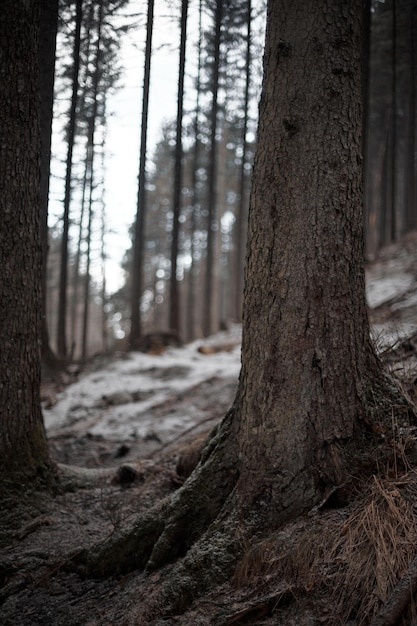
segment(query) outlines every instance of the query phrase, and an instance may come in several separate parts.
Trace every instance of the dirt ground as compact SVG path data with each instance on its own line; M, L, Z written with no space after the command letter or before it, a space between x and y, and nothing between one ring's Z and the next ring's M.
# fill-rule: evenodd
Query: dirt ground
M86 580L68 569L67 564L74 553L105 539L180 486L195 464L204 438L231 405L236 389L237 379L212 376L185 392L173 393L154 409L155 416L184 411L191 403L198 408L198 419L180 435L163 442L157 432L126 441L83 433L76 425L56 433L49 440L51 455L56 462L78 467L71 472L84 487L64 492L53 498L36 495L37 514L33 517L33 498L28 494L28 517L9 534L9 544L0 550L0 625L8 626L148 626L141 619L140 607L148 595L155 594L170 565L148 576L137 572L104 580ZM345 611L347 605L356 606L363 586L369 585L367 615L372 613L373 605L387 598L393 585L412 562L417 536L417 481L414 469L408 466L404 469L390 468L390 474L366 487L358 501L345 507L327 508L295 521L270 538L269 543L254 548L231 582L219 586L194 603L184 616L167 615L152 622L153 626L172 625L191 626L252 624L260 626L286 625L302 626L346 624L360 626L364 624L353 611ZM369 289L375 300L370 315L375 339L382 356L412 397L417 401L417 239L410 236L402 245L388 249L367 268ZM54 402L57 384L48 383L43 386L44 403ZM99 370L109 363L104 357L91 363L88 368ZM417 624L413 606L403 624ZM386 281L385 297L381 297L377 287ZM370 525L375 531L371 541L364 531ZM379 530L383 541L374 539ZM393 558L394 553L402 554L400 560ZM89 480L82 468L89 468ZM345 537L350 537L349 552ZM371 543L375 552L366 550ZM382 329L390 330L382 337ZM336 571L336 563L344 566Z

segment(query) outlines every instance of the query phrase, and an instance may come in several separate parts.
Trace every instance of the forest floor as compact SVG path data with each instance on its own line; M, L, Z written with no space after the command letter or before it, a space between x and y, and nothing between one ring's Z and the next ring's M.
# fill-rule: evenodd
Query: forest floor
M357 617L371 615L386 598L414 558L417 541L417 474L413 468L402 463L401 442L395 442L398 448L398 466L386 468L358 496L357 500L344 507L321 509L293 522L268 539L252 556L250 571L242 565L232 581L221 585L193 603L186 615L166 615L144 624L139 615L148 594L155 595L171 565L145 577L139 572L103 580L84 579L65 568L71 554L101 541L129 524L138 514L178 488L196 464L202 443L210 430L224 416L235 395L240 364L240 328L234 327L229 332L179 348L169 348L161 354L124 354L97 357L81 370L74 369L63 379L42 383L43 408L52 459L72 467L72 476L83 487L64 491L53 498L37 496L37 514L33 516L33 499L28 495L28 516L13 533L12 541L0 550L0 625L5 626L123 626L171 625L190 626L275 625L302 626L347 624L359 626L368 622ZM367 293L373 337L381 356L412 398L417 400L417 236L410 236L400 245L387 248L367 268ZM416 610L412 607L403 624L417 624ZM412 428L406 437L415 437Z

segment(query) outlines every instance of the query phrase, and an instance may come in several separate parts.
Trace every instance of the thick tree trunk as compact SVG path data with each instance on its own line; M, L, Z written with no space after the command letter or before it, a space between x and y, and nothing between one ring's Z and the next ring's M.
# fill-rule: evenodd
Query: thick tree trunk
M301 509L312 505L319 492L320 483L337 485L343 480L345 467L338 451L340 443L353 436L358 419L366 416L366 379L374 366L365 303L362 224L361 115L361 2L320 3L307 16L303 2L270 2L263 97L261 102L257 157L254 172L249 233L249 256L247 261L241 384L244 388L240 442L242 465L241 483L243 492L253 492L253 496L268 483L276 510ZM308 94L301 82L307 70L308 74Z
M0 294L0 497L4 497L5 489L22 489L27 481L32 482L48 473L49 459L39 400L40 369L41 257L39 196L39 160L40 156L38 58L39 2L6 0L2 4L0 19L0 72L1 78L0 101L0 258L1 271Z
M186 555L173 567L164 590L151 610L181 611L198 594L229 576L235 562L255 533L268 532L313 507L365 465L368 471L376 471L377 435L373 435L372 422L391 430L393 405L401 424L401 411L410 409L407 402L383 372L371 346L366 312L363 268L361 120L361 0L312 3L307 14L302 0L269 0L264 82L250 211L243 324L242 369L235 405L209 440L198 468L174 497L138 520L133 528L87 556L87 570L93 574L113 573L139 566L152 569L179 556Z

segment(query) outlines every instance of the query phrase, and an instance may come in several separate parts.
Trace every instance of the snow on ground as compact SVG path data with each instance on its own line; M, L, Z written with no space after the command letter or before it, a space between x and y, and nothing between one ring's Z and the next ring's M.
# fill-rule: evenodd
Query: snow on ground
M71 433L117 441L148 438L155 435L159 443L171 440L181 432L213 413L218 418L216 411L220 411L233 395L233 389L222 386L222 381L237 381L240 368L240 326L235 326L229 332L221 333L203 342L197 341L180 348L169 348L161 355L156 356L139 353L130 353L111 360L107 365L83 376L58 395L56 403L50 408L44 408L44 418L49 437L59 437ZM415 251L405 259L395 257L384 263L375 264L367 269L366 293L372 321L372 334L377 347L381 349L417 332L417 283L412 260L416 256ZM231 341L238 345L231 351L223 351L212 354L202 354L197 351L200 345L227 343ZM202 386L205 381L204 398L202 403Z
M121 359L113 360L103 368L85 375L58 395L56 403L50 408L44 408L44 419L49 438L62 435L69 431L116 440L143 438L157 430L158 439L163 441L195 423L203 413L192 403L192 389L210 379L230 379L237 380L240 369L240 327L234 327L231 332L218 334L203 344L236 341L237 345L232 351L223 351L213 354L200 354L198 348L202 342L197 341L180 348L169 348L161 355L156 356L137 352L125 354ZM174 394L178 399L178 394L191 394L191 400L187 402L187 409L182 405L179 411L168 407L167 414L160 417L157 408L168 404ZM155 421L155 412L159 415Z
M371 312L371 334L377 349L381 350L394 345L417 332L417 285L416 266L417 246L415 241L414 245L401 247L397 245L387 249L389 259L377 262L369 267L366 273L366 294L367 302Z
M387 276L379 277L367 280L366 295L368 304L371 308L375 308L407 292L415 281L415 275L408 273L398 273Z

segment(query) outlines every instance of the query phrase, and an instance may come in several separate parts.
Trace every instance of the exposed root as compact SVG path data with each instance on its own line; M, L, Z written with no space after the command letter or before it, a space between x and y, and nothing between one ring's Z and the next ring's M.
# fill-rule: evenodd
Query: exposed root
M236 457L234 448L229 437L233 424L233 408L223 421L213 432L203 452L200 463L194 472L179 490L139 517L133 525L117 535L111 537L103 544L94 550L78 555L75 561L84 567L87 575L98 577L128 572L136 568L141 568L150 571L184 554L217 517L237 481Z
M247 542L253 535L253 529L236 516L236 509L233 505L234 496L231 496L222 513L180 561L176 562L171 571L166 574L164 584L152 595L148 594L143 604L143 612L137 616L141 618L141 623L149 623L156 617L163 617L167 615L181 615L187 610L194 600L229 579L232 575L237 561L241 556Z

